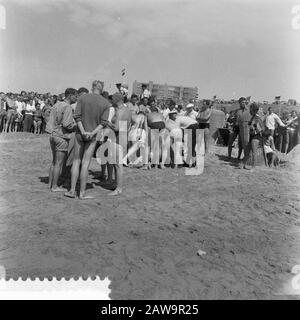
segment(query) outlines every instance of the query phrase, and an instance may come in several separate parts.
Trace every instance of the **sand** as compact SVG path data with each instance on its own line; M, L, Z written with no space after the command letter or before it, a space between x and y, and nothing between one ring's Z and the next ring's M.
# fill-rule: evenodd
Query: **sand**
M292 297L280 295L282 286L293 278L290 272L294 264L300 264L300 243L297 231L300 227L299 214L299 164L286 162L280 169L260 168L253 172L238 169L235 163L225 161L226 148L213 147L212 153L206 157L204 173L200 176L186 176L183 169L173 169L144 171L136 169L125 168L125 193L113 199L106 196L110 191L101 187L97 178L100 169L98 163L93 159L89 181L89 192L97 196L97 200L86 202L66 198L61 194L52 194L47 188L47 178L50 155L48 137L22 133L0 135L0 188L1 192L0 223L0 264L5 266L8 277L45 277L108 276L111 281L112 299L275 299Z

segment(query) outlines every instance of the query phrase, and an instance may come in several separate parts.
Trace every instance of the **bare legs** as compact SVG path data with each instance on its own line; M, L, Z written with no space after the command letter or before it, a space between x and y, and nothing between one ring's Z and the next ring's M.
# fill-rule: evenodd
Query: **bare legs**
M123 148L119 145L115 143L112 143L112 159L113 159L115 163L113 166L115 168L116 174L117 187L116 188L113 192L108 195L111 196L115 196L121 194L123 190Z
M58 187L58 180L60 176L65 158L66 156L66 152L56 151L55 152L55 158L53 167L52 172L52 184L51 191L54 192L62 192L67 191L63 188Z
M209 128L205 128L204 131L204 136L205 150L205 154L208 154L209 152L209 144L210 136L210 132Z
M74 158L71 173L71 188L69 192L65 193L65 196L75 198L76 190L76 185L79 176L80 178L80 193L79 198L83 200L89 199L93 199L95 197L87 196L85 195L86 190L86 186L88 179L88 170L96 145L96 141L86 142L81 141L75 136L74 147ZM79 169L81 164L81 170Z
M33 121L34 127L34 133L36 134L40 134L41 130L41 121Z

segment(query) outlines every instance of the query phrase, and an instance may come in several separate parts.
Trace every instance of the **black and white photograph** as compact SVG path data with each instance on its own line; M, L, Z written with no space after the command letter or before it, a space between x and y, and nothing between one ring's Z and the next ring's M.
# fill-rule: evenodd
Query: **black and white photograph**
M5 279L41 281L55 279L110 279L110 300L299 300L300 293L300 1L282 0L0 0L0 271L5 272Z

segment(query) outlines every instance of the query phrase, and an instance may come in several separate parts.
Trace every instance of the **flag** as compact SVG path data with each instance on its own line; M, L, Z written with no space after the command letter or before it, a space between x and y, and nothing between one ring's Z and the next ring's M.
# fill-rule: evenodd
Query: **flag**
M121 72L122 76L125 76L126 69L124 67Z
M275 100L278 101L280 101L281 97L282 96L275 96Z

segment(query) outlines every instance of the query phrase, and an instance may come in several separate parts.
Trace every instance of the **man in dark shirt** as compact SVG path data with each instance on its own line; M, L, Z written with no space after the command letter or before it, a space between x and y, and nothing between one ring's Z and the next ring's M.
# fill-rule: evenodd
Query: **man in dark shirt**
M103 88L103 84L101 81L95 80L92 85L92 93L85 94L78 99L74 115L74 118L77 124L77 130L74 145L74 156L71 174L71 190L64 195L71 198L75 198L75 190L78 178L80 174L80 193L79 197L81 200L92 199L95 197L85 195L87 181L88 179L88 170L96 145L96 135L106 121L110 120L110 110L111 104L104 98L101 95ZM81 163L81 171L79 169Z

